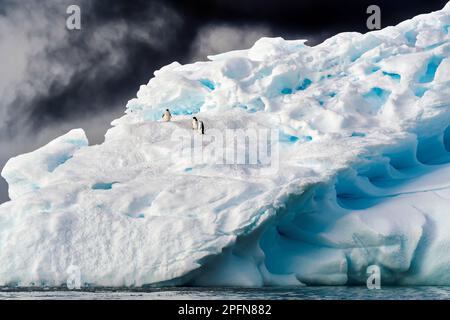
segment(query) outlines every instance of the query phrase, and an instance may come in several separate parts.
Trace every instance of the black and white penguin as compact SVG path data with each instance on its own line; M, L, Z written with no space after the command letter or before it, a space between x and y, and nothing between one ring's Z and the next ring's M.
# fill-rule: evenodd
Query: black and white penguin
M194 130L198 130L198 121L196 117L193 117L192 124L192 129Z
M203 121L199 121L198 124L198 132L203 135L205 134L205 129Z
M163 115L163 117L162 115L163 121L168 122L170 122L172 117L171 113L170 113L169 109L166 109L166 110Z

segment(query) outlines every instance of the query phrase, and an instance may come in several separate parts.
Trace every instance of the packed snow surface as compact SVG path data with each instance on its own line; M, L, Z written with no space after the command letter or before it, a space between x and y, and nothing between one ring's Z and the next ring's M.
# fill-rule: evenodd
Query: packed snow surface
M125 116L114 121L102 145L90 146L82 129L73 130L36 151L10 159L1 174L9 183L10 201L0 206L0 285L13 286L65 285L71 265L79 268L83 284L106 286L176 285L180 284L242 286L325 284L330 286L366 282L366 266L377 264L381 269L383 283L402 284L450 284L450 111L450 4L443 9L376 32L339 34L312 48L303 41L287 41L280 38L261 38L252 48L209 57L210 61L184 65L173 63L159 70L147 85L141 86L136 98L128 102ZM280 141L271 140L270 163L220 163L212 161L191 161L198 149L179 138L185 136L208 148L222 132L226 152L234 148L234 139L226 136L224 132L241 129L250 132L275 132ZM207 128L204 137L191 128L192 115L202 120ZM168 107L174 116L172 122L161 122L161 115ZM244 148L244 160L251 157L249 149Z

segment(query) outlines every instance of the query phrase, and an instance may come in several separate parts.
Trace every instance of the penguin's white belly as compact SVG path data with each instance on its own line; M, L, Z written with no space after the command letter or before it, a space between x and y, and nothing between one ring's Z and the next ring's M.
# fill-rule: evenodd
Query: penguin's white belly
M171 120L171 115L167 113L165 113L163 117L163 121L166 121L167 122Z

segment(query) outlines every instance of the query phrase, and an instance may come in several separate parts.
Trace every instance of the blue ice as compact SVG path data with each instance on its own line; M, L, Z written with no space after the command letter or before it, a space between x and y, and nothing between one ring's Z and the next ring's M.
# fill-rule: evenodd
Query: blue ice
M290 135L283 132L281 132L279 137L280 141L280 142L293 144L294 143L295 143L300 139L296 136Z
M112 189L112 186L118 182L113 182L111 183L97 183L92 186L92 189L95 190L108 190Z
M429 89L424 87L417 87L415 90L415 95L418 97L423 97L424 95Z
M433 81L435 77L436 72L439 66L443 59L444 58L440 57L434 56L436 57L431 58L427 65L425 73L419 78L419 83L428 83Z
M302 91L307 89L312 83L311 79L305 78L303 82L297 89L297 90L301 90Z
M415 45L415 44L417 40L417 33L414 31L409 31L405 33L405 36L407 40L410 45Z
M380 108L387 100L391 92L378 87L374 87L367 93L363 95L363 98L372 104L372 106L376 108Z
M395 73L391 73L383 71L383 75L391 77L392 79L396 81L400 81L401 80L401 76L399 74Z
M200 79L199 81L202 85L206 87L212 91L215 90L215 85L211 80L207 79Z
M60 155L54 158L49 160L48 166L48 170L49 172L53 172L56 168L68 161L68 160L72 158L72 155L62 154L64 155Z

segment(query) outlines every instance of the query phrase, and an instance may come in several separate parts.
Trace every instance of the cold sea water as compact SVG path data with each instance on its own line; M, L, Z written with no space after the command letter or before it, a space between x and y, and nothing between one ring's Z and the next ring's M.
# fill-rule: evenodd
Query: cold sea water
M85 289L78 291L71 291L53 288L38 289L32 288L0 288L0 300L10 299L17 300L134 300L212 300L216 299L233 300L356 300L450 300L450 287L383 287L378 290L370 290L365 287L301 287L299 288L260 288L256 289L226 288L157 288L137 289L117 288Z

